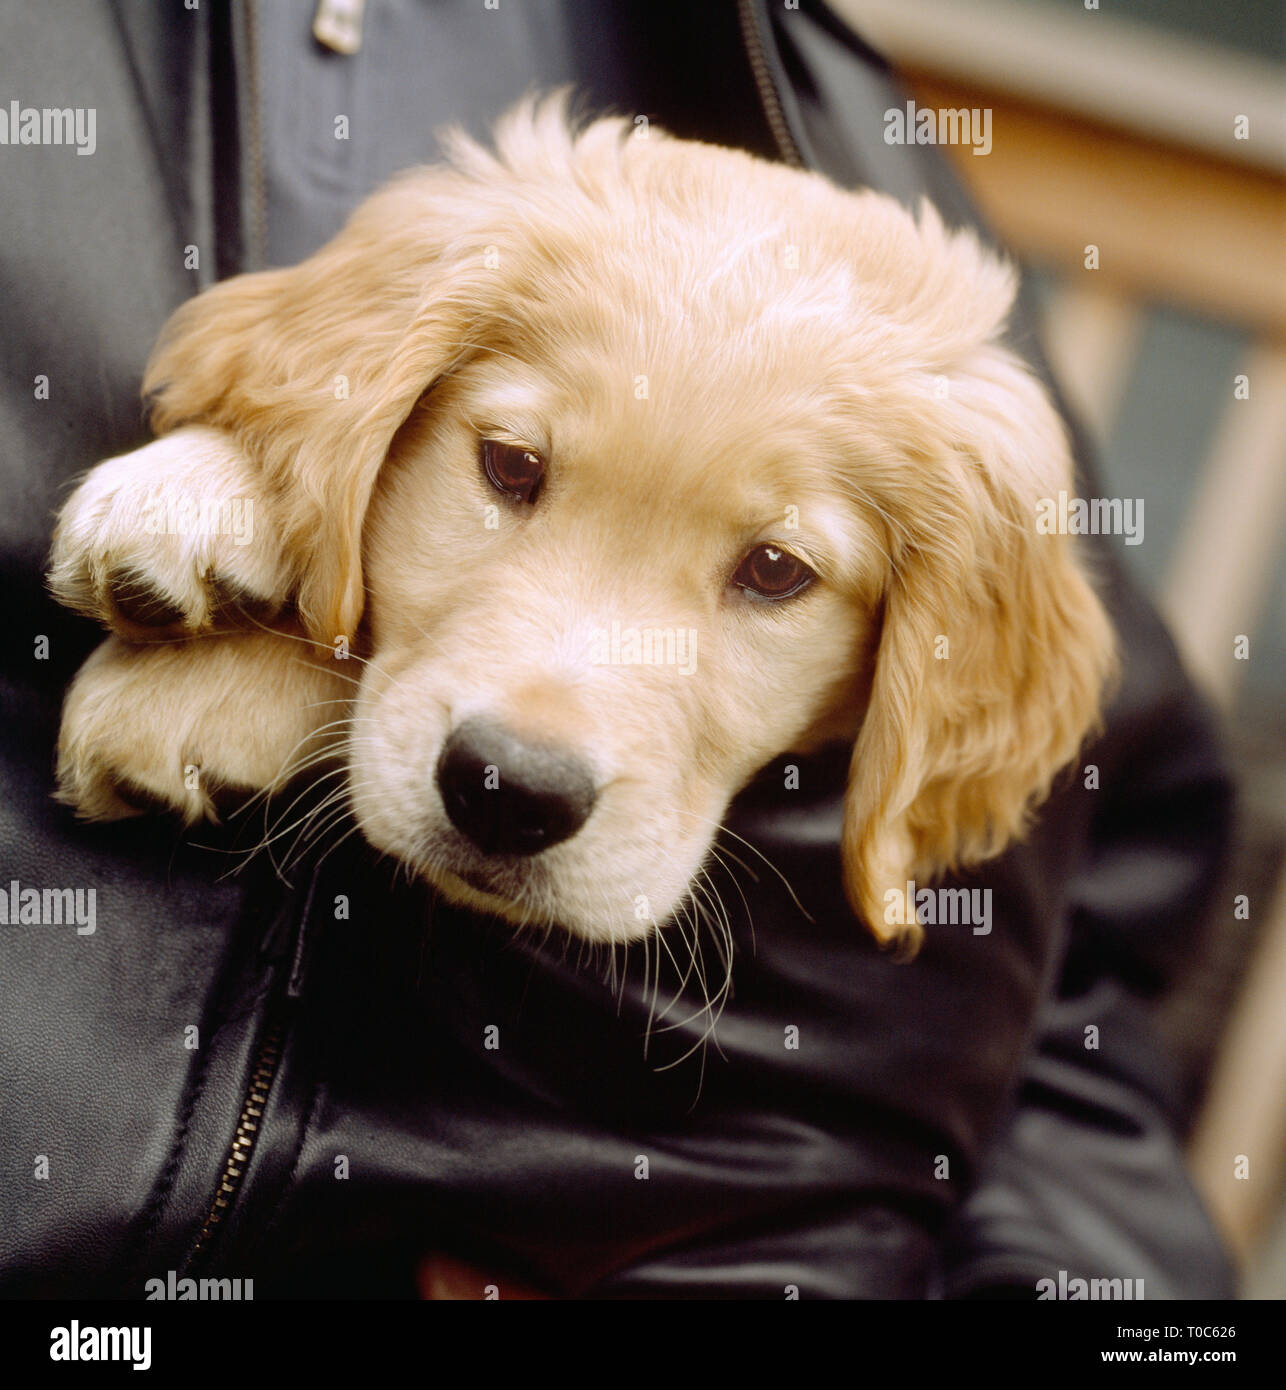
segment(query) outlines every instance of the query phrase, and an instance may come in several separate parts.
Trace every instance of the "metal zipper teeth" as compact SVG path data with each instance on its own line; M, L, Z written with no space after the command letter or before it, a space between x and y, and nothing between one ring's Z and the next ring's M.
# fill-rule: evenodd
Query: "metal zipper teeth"
M190 1267L203 1254L236 1197L258 1137L260 1121L280 1062L284 1025L278 1022L269 1028L260 1047L232 1140L212 1203L187 1262Z
M794 139L772 72L759 23L754 0L738 0L738 14L742 36L763 110L772 135L784 162L795 167L805 168L805 161Z

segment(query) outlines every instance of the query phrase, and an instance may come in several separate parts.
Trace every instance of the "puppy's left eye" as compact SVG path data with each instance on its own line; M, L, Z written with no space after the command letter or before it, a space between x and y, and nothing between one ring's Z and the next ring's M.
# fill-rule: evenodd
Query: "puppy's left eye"
M734 585L765 599L784 599L798 594L816 578L814 571L800 559L775 545L765 543L756 546L743 557L732 578Z
M522 446L494 440L483 440L481 446L481 458L483 470L490 483L499 491L522 502L533 502L543 478L545 469L544 459L535 451Z

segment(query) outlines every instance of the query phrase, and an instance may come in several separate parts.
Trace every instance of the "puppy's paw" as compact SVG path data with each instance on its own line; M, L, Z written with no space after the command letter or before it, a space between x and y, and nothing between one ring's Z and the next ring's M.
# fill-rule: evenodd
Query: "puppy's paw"
M64 506L55 532L48 579L55 598L135 641L202 633L218 621L235 621L238 612L263 621L280 611L289 595L290 579L262 492L245 458L227 434L201 426L180 429L134 452L105 461L91 471Z
M113 636L102 643L78 671L64 702L57 760L57 798L88 820L113 820L157 810L176 812L188 823L219 818L219 810L243 801L249 793L283 787L305 764L314 770L331 756L342 757L340 730L355 688L353 677L313 658L306 642L273 632L244 632L164 644L133 645Z

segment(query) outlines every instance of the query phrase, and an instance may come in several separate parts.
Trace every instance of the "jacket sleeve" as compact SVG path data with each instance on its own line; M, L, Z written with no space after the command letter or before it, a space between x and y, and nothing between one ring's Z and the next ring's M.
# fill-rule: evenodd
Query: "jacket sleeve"
M1215 893L1222 881L1232 825L1232 788L1211 714L1188 681L1166 631L1120 569L1104 559L1125 659L1122 685L1101 737L1083 758L1099 776L1085 857L1070 883L1071 933L1056 992L1042 1009L1035 1045L1023 1068L1016 1101L950 1234L945 1250L944 1291L951 1297L1032 1296L1035 1280L1059 1276L1143 1278L1148 1298L1226 1298L1236 1292L1233 1272L1189 1178L1179 1143L1186 1122L1183 1097L1152 1025L1152 1003L1174 983L1181 962L1199 954Z

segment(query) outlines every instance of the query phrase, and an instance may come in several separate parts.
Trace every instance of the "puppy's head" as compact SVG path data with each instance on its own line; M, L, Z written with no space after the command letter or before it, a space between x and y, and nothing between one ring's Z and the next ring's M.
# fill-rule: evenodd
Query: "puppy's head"
M182 309L164 339L148 376L160 429L199 420L235 432L275 497L303 621L327 651L343 635L365 652L348 761L353 808L367 837L460 900L520 922L555 922L582 936L625 941L672 917L694 891L728 800L773 757L842 736L854 744L844 838L847 885L853 905L882 939L884 892L1000 851L1092 725L1112 651L1108 622L1064 537L1036 534L1036 501L1073 485L1063 429L1037 383L997 341L1014 292L1010 272L925 208L917 219L878 195L842 193L820 178L604 119L575 136L554 102L520 108L498 131L496 156L458 137L450 165L410 173L365 203L337 239L300 267L231 280Z

